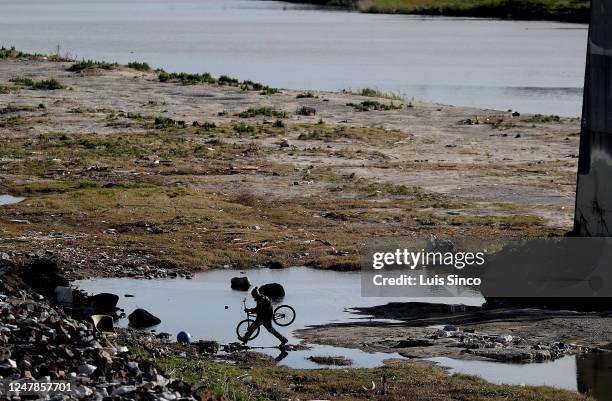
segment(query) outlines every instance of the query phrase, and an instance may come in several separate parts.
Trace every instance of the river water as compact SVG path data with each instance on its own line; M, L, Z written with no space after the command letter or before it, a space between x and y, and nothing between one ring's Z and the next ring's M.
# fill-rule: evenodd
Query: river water
M431 358L429 360L447 368L453 373L459 373L479 376L490 382L500 384L527 385L544 385L587 393L599 401L607 401L612 400L612 353L594 353L585 355L571 356L566 356L556 360L538 363L506 363L482 361L471 361L459 360L443 357Z
M16 197L11 195L5 194L0 194L0 206L5 205L9 205L19 203L21 202L26 199L22 197Z
M327 90L372 87L401 94L411 98L449 104L572 116L580 116L586 46L587 26L578 24L365 14L333 10L273 1L249 0L0 0L0 45L13 45L25 51L48 53L60 45L62 52L78 57L120 62L143 61L171 71L208 72L256 80L276 87Z

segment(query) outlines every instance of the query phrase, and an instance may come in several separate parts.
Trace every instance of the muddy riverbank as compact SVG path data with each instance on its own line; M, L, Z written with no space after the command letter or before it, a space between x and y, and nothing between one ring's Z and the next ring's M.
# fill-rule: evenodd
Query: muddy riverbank
M215 269L247 269L258 265L278 269L290 266L308 266L320 269L353 270L359 268L359 250L364 238L472 236L478 238L563 235L571 227L579 127L578 119L421 103L404 99L329 92L302 92L223 77L203 75L165 75L138 63L129 67L110 64L55 61L4 50L0 64L0 193L26 199L0 206L0 248L2 260L19 265L35 260L53 260L67 280L125 276L135 279L193 278L196 271ZM483 399L575 400L579 394L549 388L500 386L446 374L442 369L404 360L376 369L341 369L323 373L273 367L269 357L238 358L235 366L219 365L215 359L201 361L202 355L155 336L136 333L129 342L149 373L139 385L167 387L169 376L150 369L150 361L188 383L229 383L218 389L239 388L244 400L253 392L268 398L296 398L296 394L325 399L339 394L346 399L401 399L408 391L418 400ZM319 327L310 342L336 341L343 347L362 348L346 339L346 332L361 336L366 346L388 352L396 340L424 336L423 327L382 324ZM482 340L498 349L495 339L508 333L499 326L466 327L457 321L459 328L443 338L465 342L468 334L485 333ZM78 371L80 365L112 362L127 368L134 358L112 354L63 361L61 372ZM10 306L20 308L19 297L48 306L35 289L24 287L25 293L7 287ZM86 342L93 328L88 324L65 320L81 329ZM510 334L529 342L540 328ZM18 326L16 314L2 317L8 325ZM545 345L554 351L562 349L552 336ZM8 362L13 374L26 375L25 370ZM180 394L194 394L180 383ZM32 375L47 374L43 366ZM262 370L241 370L256 365Z
M571 228L579 127L578 119L457 107L341 93L263 90L228 79L208 82L174 79L161 83L157 72L94 64L77 72L67 71L73 63L10 56L0 62L0 129L2 149L0 161L0 193L26 197L26 201L0 207L1 248L18 257L36 252L54 256L72 278L99 276L163 277L219 267L246 268L256 265L285 266L302 265L343 270L357 268L360 241L364 238L427 236L522 237L526 235L561 235ZM13 81L21 77L35 81L56 80L63 89L43 90Z
M609 329L612 324L610 313L593 313L531 309L489 309L472 306L467 307L418 303L390 303L390 304L367 308L358 308L358 312L375 319L392 319L396 322L364 322L331 324L315 326L298 332L297 337L309 342L381 352L398 352L407 358L419 358L441 356L471 360L486 360L512 362L531 362L555 359L567 355L594 352L606 352L612 349L612 334Z

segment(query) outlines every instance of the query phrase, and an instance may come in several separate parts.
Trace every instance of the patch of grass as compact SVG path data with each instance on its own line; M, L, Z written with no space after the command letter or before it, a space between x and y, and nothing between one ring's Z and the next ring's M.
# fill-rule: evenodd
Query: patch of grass
M191 384L207 387L218 397L223 397L228 400L233 401L257 401L266 399L266 398L256 394L255 390L246 384L240 379L246 376L245 372L240 367L193 358L170 356L168 357L158 357L156 360L158 366L166 372L173 372L174 376L178 377ZM147 358L151 358L150 353L141 349L139 352Z
M20 91L19 87L10 85L6 85L0 84L0 94L6 94L17 93Z
M329 170L322 170L312 174L313 178L322 179L329 182L346 185L347 188L356 192L360 192L372 195L378 193L397 196L406 196L413 197L419 200L428 200L433 199L433 195L428 193L419 187L400 185L384 182L376 182L363 178L357 177L355 173L345 174L339 174Z
M561 118L557 115L548 115L536 114L528 119L527 121L530 122L548 123L555 122L560 122Z
M555 20L588 23L590 6L589 1L581 0L472 0L468 1L462 0L369 0L358 3L358 7L362 12L383 13L401 13L431 15L462 16L489 18L532 20ZM354 8L354 3L342 3Z
M82 72L88 70L94 70L99 69L108 70L112 70L118 67L118 63L111 63L99 61L89 60L83 60L70 66L67 70L71 72Z
M368 111L373 110L382 111L395 110L402 109L403 105L387 104L381 103L377 101L373 100L368 100L357 104L353 103L347 103L347 106L353 107L356 111Z
M0 59L17 58L24 58L36 60L41 60L54 61L61 62L72 61L69 57L65 56L61 56L57 50L56 54L46 55L35 53L28 53L17 50L14 46L8 49L3 46L0 49Z
M18 77L11 79L11 82L21 85L28 86L32 86L35 84L34 83L33 79L25 77Z
M152 69L151 68L148 63L144 62L131 62L127 64L127 67L133 69L140 71L149 71Z
M287 118L287 113L283 111L278 111L273 109L269 107L261 107L259 108L250 108L241 112L237 114L238 117L243 118L251 118L260 116L282 118Z
M56 90L63 89L63 85L57 80L55 79L52 79L48 80L36 81L31 87L36 90Z
M194 121L192 124L193 127L197 127L201 128L205 131L211 131L217 128L217 126L214 122L210 122L206 121L203 123L202 124L197 121Z
M360 141L373 144L381 144L387 142L396 142L401 140L405 140L411 137L410 135L397 130L387 130L380 128L357 127L341 125L341 126L321 124L314 126L307 126L305 132L300 133L298 139L303 140L318 140L330 142L342 140L353 141Z
M30 78L24 77L18 77L11 80L14 83L30 87L31 89L38 90L56 90L63 89L63 86L58 80L54 79L35 81Z
M268 87L260 83L251 81L252 80L246 80L242 82L240 86L242 90L248 91L253 90L263 90Z
M23 53L19 51L14 47L12 47L8 49L3 46L3 47L0 48L0 59L15 58L16 58L20 57Z
M303 93L300 93L296 95L296 99L309 98L313 98L318 97L311 92L307 92Z
M158 78L160 82L178 81L184 85L193 85L201 83L205 83L214 84L218 82L211 74L207 73L200 74L190 73L169 73L162 71L158 73Z
M98 184L91 182L83 182L77 183L66 181L64 182L51 182L29 183L23 185L20 189L20 193L32 195L33 194L65 193L70 191L86 189L95 189L99 188Z
M278 89L269 87L257 82L249 80L245 80L241 82L237 79L226 75L222 75L218 78L214 78L210 73L204 73L200 74L194 73L170 73L163 70L157 70L158 74L158 80L161 82L170 82L177 81L184 85L209 84L216 84L226 86L240 87L243 91L262 91L261 94L272 94L279 93Z
M284 128L285 126L284 122L283 121L279 119L274 122L272 126L276 128Z
M217 81L219 85L238 86L239 86L240 82L238 79L225 75L221 75L218 79Z
M384 98L392 100L403 100L403 97L399 95L392 93L388 92L384 92L374 88L363 88L357 92L357 94L362 96L371 97Z
M237 124L233 125L233 129L236 133L245 134L253 133L257 132L257 131L256 127L242 123Z
M176 127L184 128L187 126L186 125L185 121L178 121L171 118L166 117L162 116L156 116L154 122L154 127L157 129L163 129L167 128Z
M259 93L262 95L270 95L279 94L280 92L279 88L267 87L262 91Z
M160 368L191 384L209 388L218 396L234 401L333 399L347 401L369 401L373 400L400 401L406 400L406 394L410 394L410 401L435 401L450 400L489 401L495 400L514 401L593 401L593 398L575 392L546 387L499 385L489 383L477 377L459 374L450 375L438 366L401 361L392 363L384 367L369 369L362 368L352 369L294 369L279 367L267 367L253 366L246 370L238 366L192 357L158 356L155 361ZM135 350L148 359L153 359L149 351Z

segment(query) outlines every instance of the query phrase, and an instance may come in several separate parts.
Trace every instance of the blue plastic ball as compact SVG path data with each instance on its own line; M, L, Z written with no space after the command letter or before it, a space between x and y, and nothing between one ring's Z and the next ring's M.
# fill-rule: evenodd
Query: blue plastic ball
M190 343L191 341L191 334L185 331L182 331L177 334L177 341L180 343Z

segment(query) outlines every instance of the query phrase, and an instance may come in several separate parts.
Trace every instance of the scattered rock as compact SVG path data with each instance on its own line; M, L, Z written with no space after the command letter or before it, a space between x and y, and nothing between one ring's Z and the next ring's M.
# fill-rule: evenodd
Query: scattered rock
M219 343L216 341L208 340L200 340L193 343L192 342L192 347L199 352L202 353L210 354L214 354L218 353L219 349Z
M251 284L248 278L249 277L244 276L242 277L235 277L231 279L231 289L239 291L247 291L251 286Z
M435 234L432 234L428 242L426 247L426 251L431 252L443 252L441 253L450 252L454 252L455 247L452 241L448 240L439 239Z
M90 301L93 308L106 312L114 313L116 309L117 304L119 300L119 296L109 293L101 293L90 297Z
M88 364L82 364L77 367L77 372L82 375L89 377L90 376L94 373L97 368L96 366Z
M491 349L483 349L467 350L467 352L472 354L499 361L514 362L530 360L535 359L535 354L532 350L526 349L510 349L512 348L504 349L493 348Z
M435 339L450 337L451 333L442 329L438 329L433 333L431 337Z
M133 311L128 317L129 322L131 327L138 328L145 328L154 326L162 322L161 320L144 309L139 308Z
M268 283L270 284L265 284L260 287L259 288L260 293L272 299L277 299L286 296L284 288L281 284L275 283Z
M513 339L513 336L511 335L499 335L495 340L495 341L503 344L507 344L512 343Z

